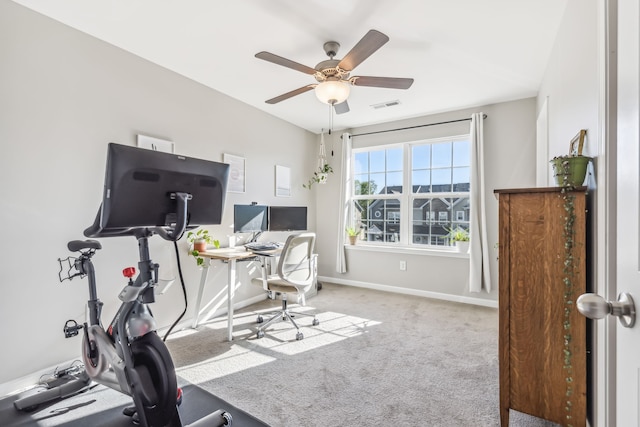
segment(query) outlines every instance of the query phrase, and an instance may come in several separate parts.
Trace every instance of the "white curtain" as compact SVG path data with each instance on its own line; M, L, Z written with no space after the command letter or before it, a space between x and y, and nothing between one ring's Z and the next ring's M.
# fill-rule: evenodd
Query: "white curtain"
M346 273L347 271L345 250L344 246L345 242L345 228L347 228L350 211L349 204L351 193L351 157L352 145L351 136L348 132L341 135L342 143L342 150L340 182L339 207L338 212L339 216L338 220L337 241L337 248L336 271L339 273Z
M470 223L470 269L469 284L471 292L491 291L490 254L487 237L485 183L484 169L483 126L483 113L473 113L471 120L470 134L471 138L471 167L470 210L471 214Z

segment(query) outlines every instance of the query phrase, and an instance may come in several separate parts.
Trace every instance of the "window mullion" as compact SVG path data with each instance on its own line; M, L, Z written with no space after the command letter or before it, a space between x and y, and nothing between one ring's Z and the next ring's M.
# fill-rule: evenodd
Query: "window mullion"
M400 200L401 212L401 244L406 245L411 244L411 209L410 198L413 191L412 189L411 174L411 159L410 154L412 145L406 144L403 147L403 189L402 196Z

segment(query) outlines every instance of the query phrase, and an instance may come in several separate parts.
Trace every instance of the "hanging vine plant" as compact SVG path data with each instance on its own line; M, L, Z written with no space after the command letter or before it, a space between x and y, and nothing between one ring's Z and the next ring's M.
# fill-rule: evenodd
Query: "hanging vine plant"
M319 167L317 171L314 172L312 176L309 180L307 184L303 184L304 188L310 189L314 183L323 184L327 182L328 174L333 172L332 167L328 164L324 164L323 166Z
M550 161L553 165L557 184L561 187L561 194L565 211L563 227L564 252L563 271L564 296L563 301L563 367L565 371L566 391L564 404L566 421L564 426L573 427L573 422L574 374L572 347L573 340L571 319L575 307L574 300L576 269L579 262L573 256L576 243L576 236L575 225L576 220L575 203L576 198L574 190L583 183L586 175L588 163L592 161L591 157L582 156L583 147L587 131L582 128L570 142L569 155L555 157Z
M563 187L562 191L564 200L565 220L563 232L565 244L564 251L563 281L564 285L564 318L563 322L564 334L564 368L566 371L566 396L567 426L572 427L571 420L572 401L573 391L573 372L571 346L572 339L571 322L571 313L573 309L573 292L574 262L573 256L574 238L575 233L574 228L575 215L574 206L575 196L569 193L571 187Z
M565 214L563 227L564 249L563 275L564 293L564 300L563 335L564 342L563 349L563 367L565 371L566 389L565 397L566 423L566 427L573 427L572 421L573 417L572 415L574 390L573 381L574 367L573 369L571 347L572 339L571 316L574 309L574 279L575 275L576 261L573 256L575 244L575 195L572 193L575 187L569 179L570 174L568 172L570 168L569 162L566 161L561 164L565 169L564 179L561 186L561 196L563 200Z

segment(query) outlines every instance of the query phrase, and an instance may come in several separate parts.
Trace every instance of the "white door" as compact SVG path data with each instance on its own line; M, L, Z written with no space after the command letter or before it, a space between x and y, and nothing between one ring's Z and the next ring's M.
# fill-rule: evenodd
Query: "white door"
M617 136L612 144L618 152L612 168L616 176L615 202L606 201L610 204L608 211L615 215L617 231L609 236L608 246L615 249L612 260L615 264L615 283L609 282L609 293L628 294L634 301L636 310L640 310L640 113L640 6L638 0L619 0L605 2L609 12L617 16L617 29L612 29L617 45L612 41L612 61L617 61L617 114L610 119L617 123ZM627 327L610 316L608 322L615 322L615 333L608 336L601 327L598 339L598 353L604 362L604 373L598 374L596 398L607 402L597 404L597 410L602 411L596 418L599 427L640 427L640 318L631 326L631 316L621 316ZM578 300L578 307L583 314L590 313L589 317L600 318L613 311L626 313L631 304L623 308L620 303L606 304L603 298L588 294ZM616 2L618 10L615 14Z
M617 292L628 292L635 299L636 309L640 309L640 253L639 249L640 217L639 207L640 201L640 188L639 89L640 72L639 68L640 54L640 9L638 0L618 0L618 74L617 199ZM639 406L640 392L640 325L626 329L618 323L617 331L616 400L617 427L640 426Z

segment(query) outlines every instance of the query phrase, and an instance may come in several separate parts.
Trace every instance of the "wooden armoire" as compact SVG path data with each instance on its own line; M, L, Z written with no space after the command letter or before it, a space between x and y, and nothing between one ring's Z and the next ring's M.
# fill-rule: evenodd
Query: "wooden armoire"
M573 305L569 303L571 368L573 372L571 387L573 394L567 399L567 370L565 363L565 277L563 269L565 261L565 204L560 187L542 188L495 190L499 203L499 319L500 406L501 427L508 427L510 409L558 423L564 426L582 427L586 426L587 360L587 346L586 319L576 309L574 300L587 291L586 279L587 236L586 188L579 188L568 193L574 198L573 206L575 214L573 256L574 273L571 277Z

